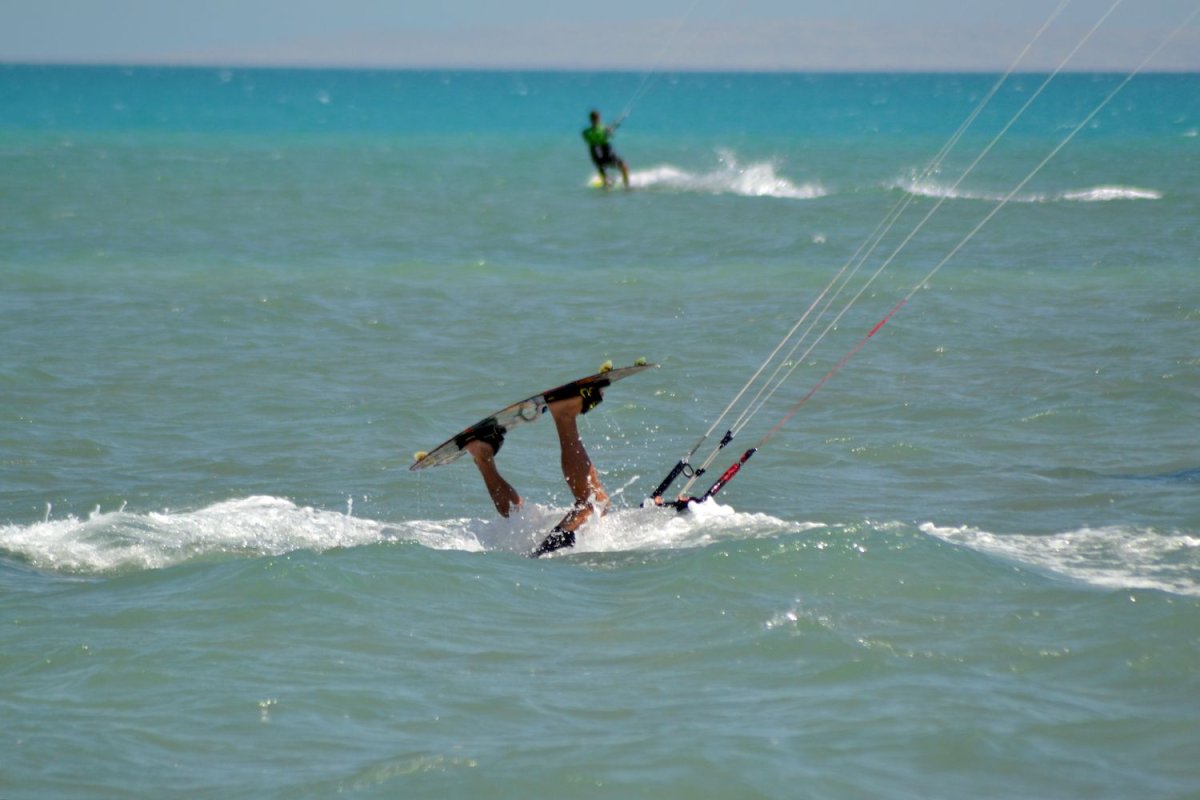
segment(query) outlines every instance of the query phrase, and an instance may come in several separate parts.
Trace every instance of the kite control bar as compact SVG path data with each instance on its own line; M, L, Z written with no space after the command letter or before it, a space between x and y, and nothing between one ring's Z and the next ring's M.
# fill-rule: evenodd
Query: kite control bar
M662 505L662 496L668 489L673 482L682 474L687 472L689 477L698 474L695 470L691 468L686 459L681 459L652 493L649 499L643 502L643 507L650 503L657 505Z
M677 502L664 503L662 496L666 493L670 486L681 474L690 479L696 478L706 473L704 466L698 469L691 467L688 460L708 435L706 433L689 454L680 459L663 480L655 489L647 500L642 503L643 508L652 503L656 505L673 505L682 510ZM749 454L745 455L737 464L737 469L732 468L706 492L703 498L690 498L683 503L706 499L716 493L727 480L740 469L740 465L753 453L752 449ZM730 429L723 436L714 453L722 449L732 441L734 434ZM713 456L710 456L707 463L711 462Z
M701 503L711 498L721 490L740 470L745 463L757 452L757 448L750 448L717 479L702 496L681 497L673 501L664 501L661 496L672 481L688 467L685 461L680 461L660 486L653 497L653 502L657 505L671 506L678 511L684 511L691 503Z

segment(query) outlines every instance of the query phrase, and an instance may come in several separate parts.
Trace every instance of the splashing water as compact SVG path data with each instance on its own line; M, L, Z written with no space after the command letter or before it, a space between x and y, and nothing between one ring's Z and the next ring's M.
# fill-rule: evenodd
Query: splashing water
M44 570L74 574L106 574L164 568L196 560L282 555L297 550L321 551L389 542L412 542L434 550L491 551L525 554L536 545L563 515L566 510L532 503L511 518L420 519L389 523L357 518L345 513L300 506L285 498L254 496L221 502L196 511L164 512L95 511L86 518L47 519L30 525L0 525L0 550ZM768 536L795 529L795 525L766 515L742 513L710 501L683 515L667 510L618 509L585 525L573 553L702 547L722 539Z
M632 187L715 194L725 194L749 197L769 197L785 199L813 199L825 196L828 192L818 183L798 185L778 174L773 163L766 161L740 165L733 151L719 150L719 166L710 172L693 172L671 165L662 165L632 172L630 178Z

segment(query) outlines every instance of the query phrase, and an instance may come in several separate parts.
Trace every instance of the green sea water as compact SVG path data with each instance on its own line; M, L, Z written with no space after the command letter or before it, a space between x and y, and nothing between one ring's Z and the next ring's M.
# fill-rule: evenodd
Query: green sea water
M184 797L1187 798L1200 787L1200 465L1199 82L1195 75L1139 75L926 284L922 280L1123 77L1061 75L962 184L954 180L1045 77L1013 77L935 175L921 170L997 79L987 75L662 75L621 74L0 67L0 798ZM512 432L499 461L528 506L516 519L498 519L470 463L410 473L412 455L519 397L640 356L661 366L616 385L580 426L615 508L582 530L575 550L538 562L522 557L570 505L549 422ZM715 500L686 514L639 508L643 498L700 437L886 214L905 199L913 204L843 298L863 293L712 466L712 478L755 443L764 445ZM632 192L595 190L580 132L593 105L611 119L639 95L615 142L632 167ZM937 211L868 287L864 281L935 206Z

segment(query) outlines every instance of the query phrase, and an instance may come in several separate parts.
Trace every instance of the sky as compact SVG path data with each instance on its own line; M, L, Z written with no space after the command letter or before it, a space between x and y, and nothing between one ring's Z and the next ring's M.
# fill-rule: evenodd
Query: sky
M1064 0L613 0L123 0L0 0L0 63L64 63L421 68L772 70L902 70L1005 70ZM1067 66L1074 70L1128 71L1200 8L1200 0L1117 0L1117 7ZM1027 70L1051 70L1079 43L1115 0L1072 0L1019 66ZM1200 18L1197 14L1146 69L1200 72Z

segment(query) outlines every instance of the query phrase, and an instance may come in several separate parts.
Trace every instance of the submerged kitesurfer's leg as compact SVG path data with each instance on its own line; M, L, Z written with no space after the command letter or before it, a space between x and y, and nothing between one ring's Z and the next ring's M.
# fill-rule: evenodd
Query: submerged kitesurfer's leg
M496 450L491 443L477 439L467 443L464 448L471 454L484 481L490 497L501 516L508 517L514 509L519 510L522 501L516 489L502 477L495 464L495 456Z
M601 483L596 469L588 454L580 436L577 425L577 417L595 405L599 400L585 406L588 400L581 396L552 403L549 407L557 429L560 445L561 464L564 477L573 495L575 506L571 514L558 526L564 530L573 531L586 522L594 510L606 511L609 498Z
M600 481L598 473L588 454L578 431L577 417L599 403L602 399L598 389L584 396L578 396L550 403L549 410L555 422L559 438L562 472L575 501L572 509L531 555L535 557L561 548L573 546L575 542L575 531L591 518L597 510L601 514L606 513L609 498Z

